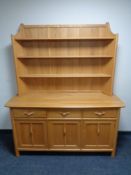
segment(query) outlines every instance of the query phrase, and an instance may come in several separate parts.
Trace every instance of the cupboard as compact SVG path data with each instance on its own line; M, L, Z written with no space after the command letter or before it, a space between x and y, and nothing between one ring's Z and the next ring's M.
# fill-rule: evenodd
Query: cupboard
M113 157L115 154L117 139L117 132L119 121L120 108L125 106L124 104L119 98L113 94L113 84L115 68L117 43L118 34L113 34L108 23L104 24L96 25L26 25L21 24L19 31L16 35L12 36L12 42L14 53L14 59L16 71L16 75L18 90L18 94L7 102L6 106L10 108L16 155L18 157L21 151L28 151L32 150L37 151L90 151L111 152Z

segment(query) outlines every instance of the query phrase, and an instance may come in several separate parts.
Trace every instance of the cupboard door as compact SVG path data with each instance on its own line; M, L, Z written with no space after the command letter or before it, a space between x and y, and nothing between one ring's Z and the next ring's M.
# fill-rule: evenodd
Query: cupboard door
M82 132L83 140L82 138L83 142L84 148L92 148L97 146L97 133L96 135L97 129L97 123L94 122L84 121L82 129L83 129L83 134Z
M83 124L83 133L82 131L83 139L83 147L86 149L99 149L97 148L104 149L109 149L113 148L113 144L115 132L115 122L113 121L84 121Z
M80 142L80 122L78 121L49 121L48 130L49 141L49 145L51 149L75 149L79 148Z
M39 147L43 148L46 147L47 143L47 136L46 125L45 121L38 121L40 122L34 121L23 121L19 120L21 121L15 121L16 132L17 138L17 143L19 148L29 148L27 147L36 148L41 148Z
M47 146L47 133L46 122L44 121L40 122L37 122L31 123L32 133L32 143L33 147L42 147L42 148Z
M16 122L15 123L16 132L15 130L17 137L17 144L19 148L24 147L31 147L32 145L32 143L31 130L30 123L28 122L20 121L18 121Z
M48 126L48 135L49 143L49 147L53 149L60 149L62 148L63 150L65 143L64 126L64 122L60 121L49 121Z
M66 122L65 125L65 133L66 131L65 138L65 147L71 149L79 149L80 147L80 122L78 121L69 121L71 122Z
M113 122L102 122L97 124L99 125L97 126L99 131L97 144L100 146L104 148L108 148L106 147L112 148L113 146L114 135L115 135L114 133L115 129L114 131L115 127L115 123Z

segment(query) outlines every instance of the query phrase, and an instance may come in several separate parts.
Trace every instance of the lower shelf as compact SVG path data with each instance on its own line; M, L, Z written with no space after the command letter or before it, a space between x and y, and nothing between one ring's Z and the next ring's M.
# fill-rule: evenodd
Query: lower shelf
M105 73L101 74L100 73L96 74L34 74L20 75L20 78L64 78L62 77L67 78L82 78L80 77L85 78L109 78L112 76L109 74L103 74Z

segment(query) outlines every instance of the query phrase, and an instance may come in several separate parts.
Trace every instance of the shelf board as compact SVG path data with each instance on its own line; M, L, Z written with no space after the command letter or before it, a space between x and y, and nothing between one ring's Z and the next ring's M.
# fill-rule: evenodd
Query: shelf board
M87 59L85 58L111 58L114 56L108 55L90 55L86 56L20 56L17 58L22 59L55 59L53 58L58 59L56 58L61 59L66 59L75 58L73 59L77 58L79 59L83 58Z
M116 38L114 37L90 37L82 38L78 37L80 38L15 38L16 41L76 41L79 40L77 41L82 40L112 40Z
M103 78L109 78L112 76L108 74L96 74L92 73L94 74L27 74L21 75L18 77L23 78L100 78L98 77Z

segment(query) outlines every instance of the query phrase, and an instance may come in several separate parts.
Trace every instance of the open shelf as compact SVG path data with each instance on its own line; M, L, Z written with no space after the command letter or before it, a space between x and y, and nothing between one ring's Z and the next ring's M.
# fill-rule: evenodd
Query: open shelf
M75 58L73 59L77 58L81 59L85 59L88 58L86 59L91 58L104 58L102 59L107 58L112 58L112 56L110 55L89 55L85 56L19 56L16 58L21 59L55 59L53 58L57 59L56 58L60 59L64 58L62 59L66 59Z
M26 74L28 75L24 74L26 75L21 75L18 77L23 78L82 78L80 77L85 78L83 77L88 78L96 78L94 77L98 78L96 77L105 78L103 77L107 78L105 77L109 78L112 76L108 74Z
M24 93L37 90L52 90L50 89L59 90L99 90L109 95L112 95L115 59L117 36L110 31L108 24L100 26L72 26L73 27L65 26L52 26L54 27L46 26L36 27L21 26L19 32L12 38L15 58L17 76L18 88L18 94L21 95Z
M79 40L77 41L82 40L112 40L116 38L112 37L88 37L86 38L82 37L84 38L78 37L80 38L15 38L16 41L75 41Z

